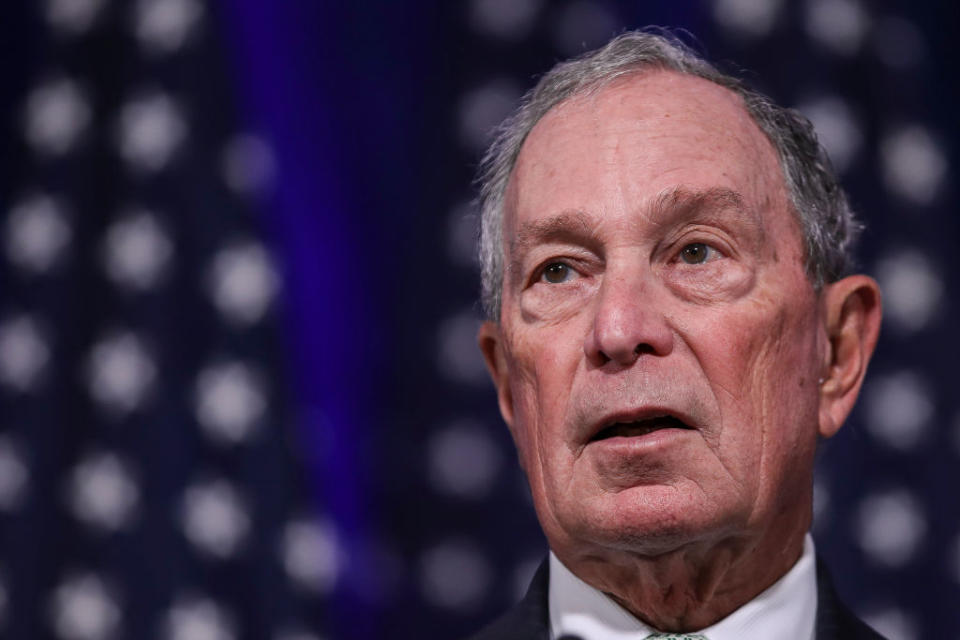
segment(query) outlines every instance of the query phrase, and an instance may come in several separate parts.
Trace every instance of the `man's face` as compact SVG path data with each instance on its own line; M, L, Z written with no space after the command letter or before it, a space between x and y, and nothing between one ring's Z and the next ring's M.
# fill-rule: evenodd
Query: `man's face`
M659 554L691 542L705 543L782 528L805 530L809 522L811 470L818 429L818 377L823 374L826 344L820 300L805 274L802 237L789 205L776 153L734 94L711 83L671 72L649 72L616 81L596 94L577 97L549 111L525 141L508 188L504 230L505 272L501 323L482 329L481 343L497 383L502 410L514 436L542 525L556 553L588 555L604 548Z

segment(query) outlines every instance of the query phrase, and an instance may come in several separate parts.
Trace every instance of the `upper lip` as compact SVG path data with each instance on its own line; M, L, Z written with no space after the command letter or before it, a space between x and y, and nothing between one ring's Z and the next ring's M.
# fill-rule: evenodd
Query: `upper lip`
M684 412L673 408L656 406L657 407L644 407L610 412L592 424L587 435L587 441L593 440L601 431L618 423L631 423L665 417L675 418L690 428L696 428L692 417Z

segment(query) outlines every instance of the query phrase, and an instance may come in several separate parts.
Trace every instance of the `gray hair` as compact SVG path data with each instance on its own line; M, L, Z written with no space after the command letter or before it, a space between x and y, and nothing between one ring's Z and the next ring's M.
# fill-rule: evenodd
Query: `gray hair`
M505 192L522 145L530 131L551 108L577 95L597 91L616 79L645 70L667 70L702 78L732 91L744 101L746 110L777 151L790 202L800 223L805 242L805 265L808 276L817 289L842 277L851 266L853 244L861 229L838 182L826 153L819 143L809 121L797 111L780 107L766 96L748 88L738 79L723 73L674 36L665 32L634 31L621 34L599 49L572 60L557 64L523 97L517 110L501 124L481 162L477 176L481 220L479 245L482 285L481 299L486 318L499 322L504 276L503 224Z

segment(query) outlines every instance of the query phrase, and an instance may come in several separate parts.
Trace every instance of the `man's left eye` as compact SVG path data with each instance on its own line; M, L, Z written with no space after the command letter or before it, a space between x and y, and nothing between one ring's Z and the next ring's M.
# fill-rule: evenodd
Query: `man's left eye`
M542 280L552 284L558 284L572 279L575 273L570 266L562 262L554 262L547 265L544 269L541 278Z
M685 246L681 249L680 256L681 260L688 264L702 264L716 257L717 250L704 243L692 243Z

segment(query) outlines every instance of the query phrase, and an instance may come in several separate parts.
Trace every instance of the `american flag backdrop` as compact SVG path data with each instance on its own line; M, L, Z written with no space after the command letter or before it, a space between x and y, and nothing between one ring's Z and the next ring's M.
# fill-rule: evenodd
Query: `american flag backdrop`
M285 285L259 215L274 190L277 164L269 142L251 128L234 101L228 54L211 7L193 0L127 3L92 0L40 2L7 8L3 20L5 98L0 339L0 422L0 599L3 637L76 639L161 637L182 640L251 637L308 638L326 628L326 600L336 569L335 531L310 474L306 436L297 431L277 307Z
M706 55L812 119L868 229L859 248L860 265L881 282L886 324L855 415L818 457L814 535L843 597L872 624L893 639L960 638L960 407L956 390L958 264L951 249L957 240L958 8L943 0L678 0L671 2L587 0L489 0L331 3L313 0L40 0L6 3L0 25L0 638L213 640L460 637L516 601L547 549L474 340L479 321L472 174L491 131L540 73L625 29L657 24L690 30Z

